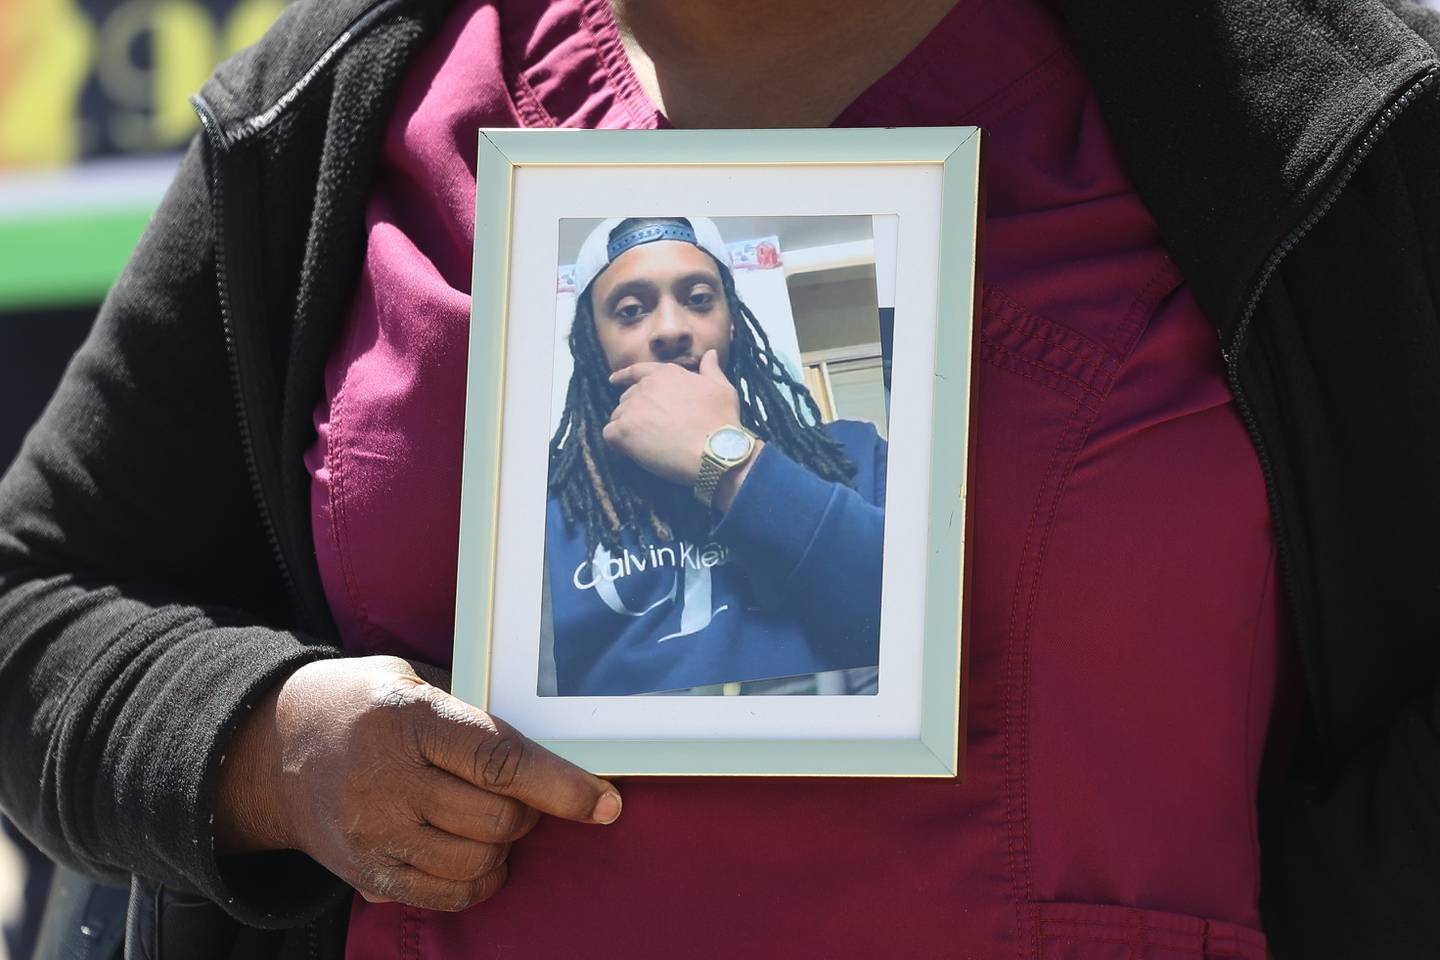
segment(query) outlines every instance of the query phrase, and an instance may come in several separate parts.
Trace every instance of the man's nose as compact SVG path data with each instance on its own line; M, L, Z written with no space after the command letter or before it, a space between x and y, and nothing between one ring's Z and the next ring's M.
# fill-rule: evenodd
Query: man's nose
M656 360L667 361L689 353L693 341L686 312L679 304L666 297L655 311L650 343L651 354Z

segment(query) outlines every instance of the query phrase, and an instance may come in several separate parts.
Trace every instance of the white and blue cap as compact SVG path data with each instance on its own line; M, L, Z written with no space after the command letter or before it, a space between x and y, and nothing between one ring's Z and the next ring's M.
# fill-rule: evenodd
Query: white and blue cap
M690 243L706 251L728 268L732 266L727 247L716 225L711 219L703 217L658 217L645 219L611 238L611 234L626 218L610 218L599 224L586 238L579 251L574 274L576 290L583 294L597 276L603 272L613 260L636 246L661 240L676 240Z

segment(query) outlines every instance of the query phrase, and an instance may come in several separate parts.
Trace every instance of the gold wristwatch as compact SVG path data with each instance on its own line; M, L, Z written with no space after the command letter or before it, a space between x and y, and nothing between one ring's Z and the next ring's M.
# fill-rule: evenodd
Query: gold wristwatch
M693 488L695 497L708 508L712 506L715 492L722 477L745 463L755 451L757 436L740 426L725 425L715 430L708 436L701 458L701 464Z

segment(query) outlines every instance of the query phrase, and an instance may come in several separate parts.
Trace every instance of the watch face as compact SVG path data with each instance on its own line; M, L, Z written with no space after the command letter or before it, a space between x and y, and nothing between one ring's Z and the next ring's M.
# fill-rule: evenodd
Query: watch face
M710 439L710 446L714 454L718 457L725 460L736 460L746 455L751 447L752 441L750 437L740 430L733 427L723 427L713 433Z

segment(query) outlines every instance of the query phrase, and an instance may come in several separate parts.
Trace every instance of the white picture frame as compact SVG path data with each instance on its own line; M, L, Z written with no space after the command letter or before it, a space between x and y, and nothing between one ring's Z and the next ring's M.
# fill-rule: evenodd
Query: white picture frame
M959 777L963 771L963 688L967 482L971 439L982 139L975 127L891 130L743 131L480 131L477 165L476 243L467 396L453 682L456 695L504 718L545 746L602 775L889 776ZM865 216L883 219L882 241L893 254L875 261L894 313L878 688L872 696L543 696L538 684L547 474L557 328L554 322L560 223L566 219L670 215L681 211L707 218Z

